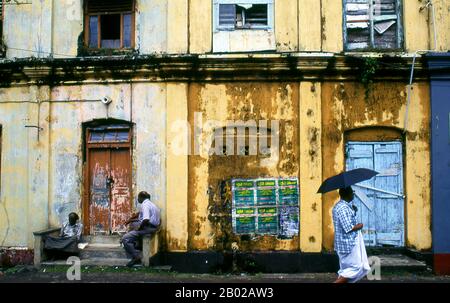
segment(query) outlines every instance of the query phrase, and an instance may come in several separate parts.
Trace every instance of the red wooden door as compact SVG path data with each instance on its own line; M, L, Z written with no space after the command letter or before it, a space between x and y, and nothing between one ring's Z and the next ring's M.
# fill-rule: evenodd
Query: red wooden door
M131 177L130 164L131 162L129 149L125 148L111 150L111 169L110 173L112 182L111 187L111 232L115 233L118 232L125 232L126 230L124 223L130 216L132 211L131 194Z
M129 132L109 130L102 132L97 131L88 134L87 167L88 170L87 175L88 182L86 192L86 205L88 218L85 222L89 228L89 234L105 234L122 233L126 231L126 227L124 223L132 213L131 184L131 161L130 146L128 140L129 136Z
M89 206L90 212L89 216L90 220L90 230L92 234L101 233L109 233L110 227L110 188L109 184L110 170L110 149L90 149L89 160L90 181Z

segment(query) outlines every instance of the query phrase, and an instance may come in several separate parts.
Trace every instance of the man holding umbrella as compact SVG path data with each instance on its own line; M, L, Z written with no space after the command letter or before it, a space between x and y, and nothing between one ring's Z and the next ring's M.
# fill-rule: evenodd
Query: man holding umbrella
M354 283L365 277L370 270L367 255L363 238L361 231L363 224L356 221L356 213L357 209L353 206L354 192L351 185L370 179L379 173L370 169L359 168L339 174L324 181L317 193L324 193L339 189L340 200L335 205L332 212L333 216L333 222L335 231L334 248L338 255L340 265L339 276L335 283Z
M354 193L352 187L348 187L339 189L339 193L341 200L333 207L333 220L335 232L334 247L339 257L340 269L338 272L339 276L335 283L354 283L365 277L370 270L364 243L362 235L360 231L363 227L362 223L356 223L356 211L352 204L354 197Z

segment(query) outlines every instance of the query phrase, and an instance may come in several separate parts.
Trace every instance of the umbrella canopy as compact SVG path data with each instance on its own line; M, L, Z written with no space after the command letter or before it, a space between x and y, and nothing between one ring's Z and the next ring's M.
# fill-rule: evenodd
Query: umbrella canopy
M335 176L329 178L325 180L319 188L318 193L324 193L332 191L341 188L345 188L360 182L370 179L379 173L375 171L368 169L363 168L359 168L353 170L347 171Z

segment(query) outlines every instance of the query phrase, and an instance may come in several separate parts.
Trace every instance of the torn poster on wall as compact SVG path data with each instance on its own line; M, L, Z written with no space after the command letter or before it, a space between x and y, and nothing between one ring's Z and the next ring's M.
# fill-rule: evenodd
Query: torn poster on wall
M299 234L299 183L297 178L274 178L268 179L266 178L262 179L232 179L232 221L234 234L276 235L280 238L291 238Z

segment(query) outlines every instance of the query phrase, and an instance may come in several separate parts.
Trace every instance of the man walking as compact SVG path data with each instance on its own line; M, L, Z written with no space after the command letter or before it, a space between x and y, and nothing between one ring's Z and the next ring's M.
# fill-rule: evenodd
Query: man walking
M132 216L126 223L127 224L133 222L137 223L135 230L134 228L123 236L122 243L127 254L127 256L132 260L126 265L130 267L141 262L140 251L137 249L142 240L142 236L156 232L160 225L160 209L155 204L150 201L151 196L147 192L143 191L138 194L138 201L141 205L140 211Z
M365 277L370 270L364 243L363 237L360 230L364 227L362 223L356 224L356 208L352 204L354 197L354 193L351 187L339 189L339 194L341 199L334 207L332 213L335 232L334 247L339 257L340 269L338 272L339 277L334 283L354 283Z

